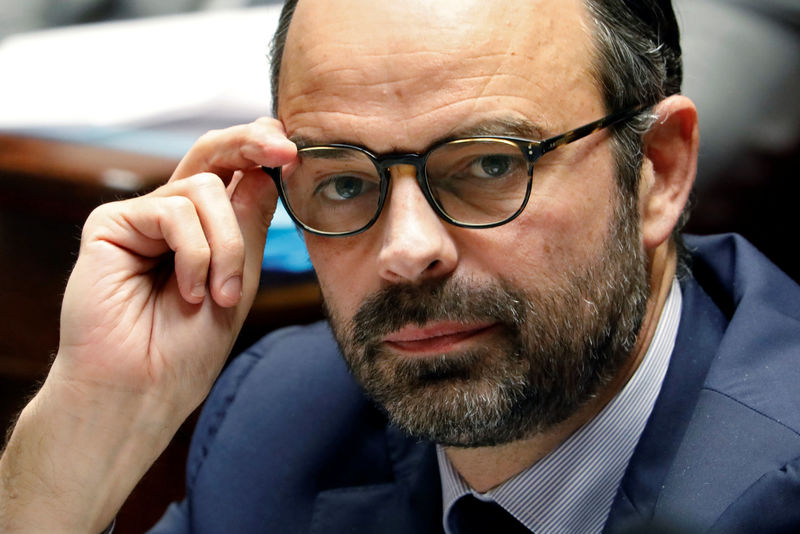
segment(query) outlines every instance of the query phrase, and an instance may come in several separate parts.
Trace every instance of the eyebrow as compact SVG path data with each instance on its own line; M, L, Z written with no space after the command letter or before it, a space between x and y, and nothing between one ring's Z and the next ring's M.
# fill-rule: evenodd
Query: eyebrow
M455 139L473 137L491 136L514 137L535 140L545 140L544 128L528 120L508 117L510 118L497 118L465 126L457 126L445 135L434 140L429 146ZM302 136L291 136L290 140L296 144L299 149L312 146L335 144L348 144L362 146L351 140L324 141ZM403 152L401 149L395 152Z
M468 137L493 136L518 137L533 140L541 140L545 138L544 133L544 128L530 121L516 118L496 118L491 120L480 122L470 126L454 128L447 137L441 138L438 142L459 138Z

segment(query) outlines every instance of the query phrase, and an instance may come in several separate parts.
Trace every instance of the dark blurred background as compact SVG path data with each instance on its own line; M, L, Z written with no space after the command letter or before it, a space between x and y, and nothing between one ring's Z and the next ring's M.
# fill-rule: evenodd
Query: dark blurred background
M81 224L91 209L100 203L142 193L166 180L183 151L205 130L250 120L269 111L265 53L277 13L277 2L235 0L0 0L0 67L6 92L0 87L0 423L7 427L43 378L57 346L60 297L77 251ZM800 158L800 0L675 0L682 28L685 63L685 91L699 106L701 130L701 150L694 211L687 230L694 233L740 232L796 280L800 280L800 256L794 251ZM78 43L84 33L98 36L73 50L119 45L112 35L140 37L134 48L145 60L121 70L139 94L155 84L165 91L187 75L184 64L156 65L145 54L147 41L168 48L179 45L179 38L159 44L166 24L183 28L198 50L207 42L221 53L207 59L209 73L231 80L176 111L155 101L152 114L127 114L105 122L88 113L83 122L69 115L70 102L43 102L32 109L38 118L27 122L20 94L64 95L68 84L90 92L97 82L94 73L120 65L91 65L93 54L72 53L66 67L57 54L61 37ZM302 261L288 268L277 266L266 261L261 291L234 353L239 351L270 330L288 324L313 321L321 316L318 290ZM182 498L184 462L195 417L191 417L118 515L117 534L142 533L160 517L168 502ZM226 71L226 46L253 47L256 60L250 71L258 75L246 95L235 91L243 73ZM241 44L231 41L241 25L258 17L256 40ZM129 100L119 99L117 112L136 106ZM112 57L131 58L115 50Z

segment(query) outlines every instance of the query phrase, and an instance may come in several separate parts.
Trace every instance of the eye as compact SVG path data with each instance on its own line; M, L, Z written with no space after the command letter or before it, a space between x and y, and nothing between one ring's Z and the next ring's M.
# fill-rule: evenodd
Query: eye
M476 177L489 179L502 177L506 175L513 169L514 163L512 156L500 154L486 155L475 159L470 165L469 169L471 174Z
M331 177L325 180L317 186L316 192L328 200L337 201L350 200L356 198L365 193L370 191L376 187L375 183L350 175L340 175Z

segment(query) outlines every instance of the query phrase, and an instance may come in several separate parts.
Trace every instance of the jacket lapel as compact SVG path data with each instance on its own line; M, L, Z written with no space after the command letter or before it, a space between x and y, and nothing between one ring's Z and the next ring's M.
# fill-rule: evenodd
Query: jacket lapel
M711 363L717 352L727 321L714 303L692 277L682 281L682 309L679 329L669 368L656 404L627 469L611 510L604 532L611 533L630 532L643 522L652 520L658 498L686 431L692 418L699 394Z
M721 310L731 310L730 323L705 381L690 424L669 472L655 508L655 517L667 518L682 515L682 521L693 531L730 532L733 524L736 531L797 531L790 517L797 517L797 501L787 507L781 500L792 501L790 494L797 491L797 452L800 445L800 417L797 410L797 334L800 321L797 305L799 294L797 287L740 237L717 237L703 256L703 267L716 273L710 278L725 290L716 292L713 286L704 285ZM762 524L757 530L740 527L743 520ZM760 492L761 500L753 499ZM795 480L789 484L780 480Z
M662 391L623 480L606 526L606 532L646 532L642 524L654 525L670 532L703 532L738 519L737 513L756 518L767 509L754 510L745 497L758 483L787 475L787 462L796 461L799 419L794 408L796 392L786 372L796 351L797 316L797 288L739 237L722 236L700 240L686 240L690 247L696 246L692 270L696 278L682 281L683 309L676 345ZM781 493L773 488L763 492L773 500Z
M341 534L370 533L393 534L438 534L442 533L441 520L441 488L434 444L414 441L392 427L388 427L386 435L387 451L393 470L394 480L368 485L334 488L318 493L314 508L311 531L315 534Z

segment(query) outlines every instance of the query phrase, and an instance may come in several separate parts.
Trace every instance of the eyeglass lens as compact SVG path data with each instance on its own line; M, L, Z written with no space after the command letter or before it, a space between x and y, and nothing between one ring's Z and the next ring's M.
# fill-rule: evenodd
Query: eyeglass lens
M515 214L524 202L528 185L528 162L514 142L495 139L459 140L439 146L429 153L425 167L428 187L438 209L457 222L470 225L485 225L501 222ZM380 205L381 181L378 169L368 154L354 148L328 147L309 147L299 151L297 166L283 178L282 185L289 205L295 216L307 226L320 232L341 233L357 231L367 225L375 216Z

